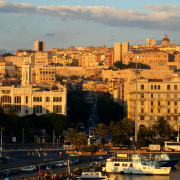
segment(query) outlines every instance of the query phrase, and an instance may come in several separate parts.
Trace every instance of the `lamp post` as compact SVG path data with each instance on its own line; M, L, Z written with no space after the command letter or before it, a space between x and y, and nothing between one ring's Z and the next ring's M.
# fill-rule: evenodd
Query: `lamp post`
M45 162L45 158L47 155L47 153L43 152L44 158L44 164Z
M60 156L60 160L61 158L61 156L62 152L59 152Z

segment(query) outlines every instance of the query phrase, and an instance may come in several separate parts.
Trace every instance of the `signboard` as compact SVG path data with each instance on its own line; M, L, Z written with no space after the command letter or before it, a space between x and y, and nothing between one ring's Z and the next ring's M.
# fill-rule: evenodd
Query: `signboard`
M117 157L127 157L127 154L117 154Z
M16 142L16 137L12 137L12 142Z

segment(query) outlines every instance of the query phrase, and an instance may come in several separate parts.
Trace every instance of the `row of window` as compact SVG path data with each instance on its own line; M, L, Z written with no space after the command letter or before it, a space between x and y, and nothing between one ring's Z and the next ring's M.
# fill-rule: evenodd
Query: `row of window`
M161 88L161 86L159 85L151 85L151 90L154 90L152 89L157 90L157 89L160 90ZM144 88L144 84L141 84L141 90L144 90L145 86ZM171 88L171 86L169 85L167 85L167 90L170 90ZM178 88L178 86L176 85L174 85L174 90L177 90Z
M178 116L173 116L173 118L170 117L172 116L166 116L166 120L171 120L172 119L176 121L178 120ZM140 120L145 120L145 116L140 116ZM150 120L155 120L155 117L154 116L150 116Z
M173 111L172 113L170 109L167 109L167 112L168 114L173 113L177 114L178 113L177 109L174 109L174 113ZM145 113L143 108L141 108L141 113ZM152 109L151 108L150 113L154 113L154 109ZM161 113L161 109L158 109L158 113Z
M167 105L169 105L169 106L173 104L169 101L167 101ZM159 100L158 102L158 106L161 106L161 102ZM151 106L153 106L154 105L154 101L151 101ZM174 101L174 105L177 106L177 101ZM144 101L141 101L141 105L144 105Z
M178 98L178 95L177 94L173 94L174 99L175 98ZM167 98L171 98L171 94L167 94L166 96ZM141 98L144 98L145 97L144 94L141 93ZM153 98L154 98L154 94L151 94L150 97ZM158 94L158 98L161 98L161 94Z

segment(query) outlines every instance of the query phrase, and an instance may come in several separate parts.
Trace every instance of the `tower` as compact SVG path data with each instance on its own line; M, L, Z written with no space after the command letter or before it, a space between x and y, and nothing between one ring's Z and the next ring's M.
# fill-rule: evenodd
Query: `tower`
M45 42L39 41L39 40L38 38L36 42L34 42L34 50L37 51L45 51Z
M31 85L31 64L30 63L26 63L26 62L22 64L22 86L27 86Z

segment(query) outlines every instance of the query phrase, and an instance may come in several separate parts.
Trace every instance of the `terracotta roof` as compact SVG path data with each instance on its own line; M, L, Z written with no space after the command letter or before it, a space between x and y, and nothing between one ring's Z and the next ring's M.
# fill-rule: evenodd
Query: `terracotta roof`
M152 82L163 82L163 79L150 79L147 81Z

